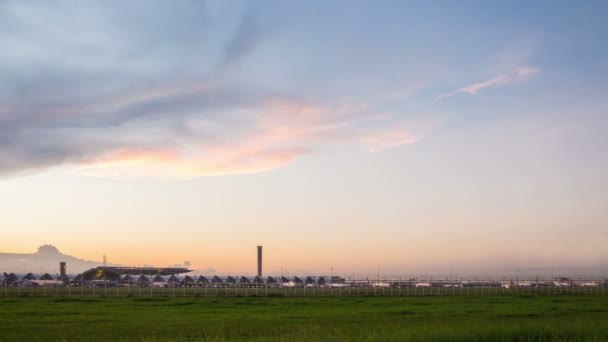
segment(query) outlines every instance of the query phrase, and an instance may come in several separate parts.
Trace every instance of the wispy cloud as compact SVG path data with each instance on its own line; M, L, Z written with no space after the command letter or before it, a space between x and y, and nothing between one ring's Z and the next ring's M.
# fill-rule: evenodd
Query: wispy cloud
M540 72L540 69L527 67L518 67L515 71L498 75L484 81L471 84L454 91L438 95L436 99L441 99L455 95L459 93L466 93L472 95L479 95L480 91L490 88L508 85L514 83L518 83L526 81Z
M28 113L24 116L5 115L6 124L1 129L6 142L1 144L0 173L14 173L64 165L72 172L91 176L108 177L138 177L189 178L201 176L254 173L268 171L287 165L303 155L324 149L327 145L346 144L361 145L364 151L373 152L415 142L424 135L428 126L423 127L419 124L430 120L421 118L404 119L395 113L378 114L378 102L368 101L363 104L349 104L337 105L319 104L271 94L253 94L234 85L183 84L143 87L131 90L126 89L116 94L87 102L48 106L28 105L8 109L6 113Z
M475 83L459 89L459 92L467 93L473 95L478 95L478 92L483 89L493 87L504 85L509 83L509 78L504 75L499 75L490 79L479 83Z
M0 19L7 27L0 32L0 40L7 43L0 52L0 74L4 75L0 88L0 175L34 172L60 166L81 174L116 177L135 177L146 176L175 178L268 171L287 165L303 155L316 152L337 144L351 145L366 151L376 151L415 142L425 134L421 124L430 120L423 115L408 114L396 104L407 99L417 88L410 84L389 83L365 92L360 86L352 87L351 74L335 74L346 78L335 83L327 81L326 74L336 68L322 66L313 74L303 67L299 79L310 79L298 87L293 86L297 78L290 78L291 68L277 72L274 66L285 62L280 44L298 40L279 38L279 47L266 51L262 49L272 28L276 33L278 24L251 3L239 7L190 3L177 6L131 4L119 10L100 4L76 7L68 2L50 5L8 1L1 6ZM142 25L133 25L133 17L144 17ZM167 10L180 21L166 21ZM259 53L267 53L263 58L254 58Z
M117 178L148 177L188 179L194 177L265 172L288 165L300 157L323 149L330 145L349 144L360 145L364 151L374 152L416 142L426 134L437 123L429 119L419 122L389 121L395 117L387 116L373 128L362 126L369 118L378 121L370 112L358 112L359 107L342 106L338 107L320 106L283 99L272 98L262 105L243 108L244 113L235 116L229 121L209 121L192 118L181 128L186 138L169 143L154 143L154 139L146 140L142 143L125 143L114 149L106 149L89 159L73 164L72 172L92 176Z
M104 154L90 162L78 164L70 168L70 172L83 175L108 178L153 178L176 179L188 179L201 176L206 176L255 173L269 171L287 165L303 154L309 152L304 149L291 148L262 150L252 146L231 146L233 147L220 148L197 155L184 153L180 154L177 150L172 150L167 153L146 150L126 153Z
M389 129L376 132L366 133L362 135L360 140L368 152L375 152L384 149L409 144L416 142L418 138L412 131L404 129Z

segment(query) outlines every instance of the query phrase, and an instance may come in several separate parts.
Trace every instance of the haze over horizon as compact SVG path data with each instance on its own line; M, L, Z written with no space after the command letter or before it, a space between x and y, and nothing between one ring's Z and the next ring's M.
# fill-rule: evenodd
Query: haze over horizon
M530 264L514 269L512 264L508 262L504 264L492 264L482 268L466 265L452 265L446 269L447 264L437 265L429 269L422 267L416 270L413 266L399 267L378 264L376 269L361 268L348 272L342 270L330 268L329 272L325 269L293 269L288 267L266 270L264 274L275 276L283 274L287 276L298 275L327 275L332 274L344 277L374 278L378 276L385 278L416 278L421 279L428 278L441 279L445 277L472 279L502 279L519 277L524 278L541 278L546 279L555 277L596 278L605 278L607 264L591 265L560 266L544 267ZM40 275L45 273L54 274L59 273L59 262L66 262L68 275L74 276L90 269L104 266L104 261L85 260L72 255L63 254L56 246L46 244L41 246L33 253L5 253L0 250L0 270L5 273L15 273L21 276L30 273ZM191 274L208 275L243 275L252 276L256 273L252 268L239 272L228 270L220 270L210 267L206 268L194 267L188 259L182 263L168 264L164 265L142 264L132 265L111 263L106 261L105 265L109 267L150 267L154 268L173 267L189 269Z
M29 2L0 0L0 133L0 253L32 253L41 245L51 243L65 254L98 261L105 254L115 264L166 266L190 260L194 268L243 274L255 271L255 245L264 245L264 270L313 273L374 274L379 265L388 274L449 273L449 268L469 274L520 269L591 270L607 274L608 220L608 98L608 2L559 3L497 2L428 2L148 1Z

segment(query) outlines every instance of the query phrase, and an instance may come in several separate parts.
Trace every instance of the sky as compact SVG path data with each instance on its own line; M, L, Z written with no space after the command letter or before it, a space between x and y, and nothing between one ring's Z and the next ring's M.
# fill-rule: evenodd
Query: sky
M519 268L567 270L591 267L608 270L604 255L608 246L608 38L608 2L498 1L24 1L0 0L0 252L33 253L40 244L53 244L65 254L126 265L172 265L190 261L193 269L249 274L256 272L256 245L264 245L264 267L267 272L316 273L375 274L378 268L389 274L506 273Z

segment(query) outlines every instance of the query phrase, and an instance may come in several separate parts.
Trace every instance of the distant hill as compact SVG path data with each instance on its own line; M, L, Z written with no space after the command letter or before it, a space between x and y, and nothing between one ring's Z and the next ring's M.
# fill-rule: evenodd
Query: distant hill
M4 272L27 273L40 273L45 272L53 274L59 272L59 262L65 261L67 265L67 270L68 274L76 274L88 269L102 265L102 262L80 259L73 256L63 254L54 245L44 245L39 247L35 253L0 253L0 273ZM108 263L108 266L120 266L122 265Z

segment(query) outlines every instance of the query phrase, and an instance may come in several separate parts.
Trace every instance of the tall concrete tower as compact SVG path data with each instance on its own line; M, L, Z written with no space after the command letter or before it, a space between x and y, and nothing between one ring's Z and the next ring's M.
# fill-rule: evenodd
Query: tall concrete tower
M63 262L63 261L59 263L60 273L61 278L65 278L67 275L67 273L66 262Z
M262 246L257 246L257 273L258 277L262 277Z

